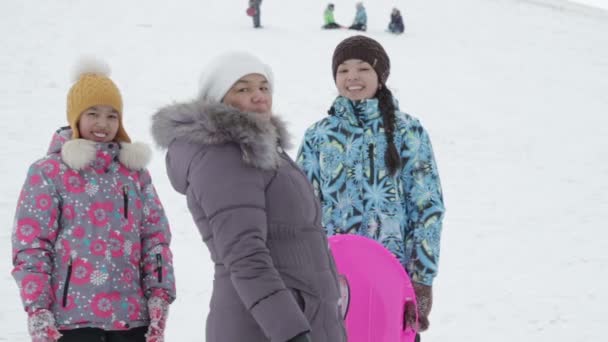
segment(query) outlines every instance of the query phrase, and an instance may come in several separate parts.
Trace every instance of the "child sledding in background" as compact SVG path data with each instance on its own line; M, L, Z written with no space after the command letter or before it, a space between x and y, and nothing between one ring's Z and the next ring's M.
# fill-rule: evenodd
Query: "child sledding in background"
M150 149L142 143L132 143L123 125L123 107L120 91L109 77L109 68L103 63L92 61L81 65L76 79L67 96L67 127L56 130L46 155L31 165L18 201L12 236L13 275L18 285L28 319L28 329L33 342L105 341L110 342L162 342L169 304L175 299L175 286L170 245L171 235L167 220L146 166L150 157Z

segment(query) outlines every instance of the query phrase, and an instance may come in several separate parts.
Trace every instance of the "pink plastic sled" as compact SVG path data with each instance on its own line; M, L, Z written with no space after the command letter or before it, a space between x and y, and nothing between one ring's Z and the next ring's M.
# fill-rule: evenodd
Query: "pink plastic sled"
M343 305L346 305L346 327L349 342L414 342L416 333L411 328L403 329L404 309L406 302L416 304L414 291L410 279L398 259L379 243L371 239L356 235L346 234L344 235L335 235L329 238L329 244L337 266L338 272L346 278L346 284L340 285L348 287L349 298L343 298Z

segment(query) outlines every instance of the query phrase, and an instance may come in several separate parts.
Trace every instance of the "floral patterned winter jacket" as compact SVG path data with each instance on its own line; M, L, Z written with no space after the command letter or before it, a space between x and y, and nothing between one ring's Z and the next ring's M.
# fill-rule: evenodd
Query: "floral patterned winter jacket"
M19 287L25 310L31 312L40 309L49 309L54 314L58 329L93 327L109 330L121 330L148 325L147 298L152 294L164 297L170 302L175 298L175 282L172 263L172 254L169 248L171 237L168 222L146 167L150 154L149 148L144 144L113 143L97 143L82 139L70 140L71 129L64 128L57 131L46 156L31 165L18 201L12 239L14 268L12 273Z
M438 266L443 215L445 211L441 186L433 151L428 134L417 119L398 110L398 104L395 99L396 111L394 142L404 165L396 176L389 175L384 159L387 143L377 99L370 99L355 103L340 95L333 104L333 114L317 122L307 130L297 160L311 182L322 204L323 212L323 223L328 235L352 233L372 238L381 243L401 261L413 281L430 286L437 273Z

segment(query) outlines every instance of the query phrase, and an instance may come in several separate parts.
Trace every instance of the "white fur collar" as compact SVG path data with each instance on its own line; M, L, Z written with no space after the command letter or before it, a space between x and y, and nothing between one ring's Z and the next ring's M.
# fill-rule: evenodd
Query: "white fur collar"
M281 157L277 147L287 149L291 147L285 123L278 116L273 115L270 120L262 119L256 114L243 112L233 107L218 103L208 103L200 98L193 101L173 104L160 109L152 118L152 137L160 147L167 148L174 139L181 139L193 143L208 145L222 144L228 142L233 142L239 145L245 163L264 170L274 170L281 164Z
M81 170L95 160L97 151L97 144L92 141L84 139L73 139L64 143L61 149L62 160L72 169ZM146 144L139 142L134 143L120 143L120 150L118 153L118 159L124 166L132 170L142 170L147 166L151 158L151 150Z

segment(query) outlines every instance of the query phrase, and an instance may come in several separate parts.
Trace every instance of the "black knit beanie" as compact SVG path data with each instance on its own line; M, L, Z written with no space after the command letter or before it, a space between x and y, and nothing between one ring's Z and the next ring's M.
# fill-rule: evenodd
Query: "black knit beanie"
M333 55L332 66L333 76L335 81L338 67L341 64L345 61L351 59L360 59L370 64L378 75L380 84L385 84L386 81L390 73L390 59L382 46L375 40L362 35L356 35L345 39L337 45Z

